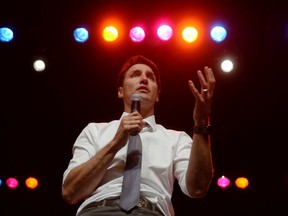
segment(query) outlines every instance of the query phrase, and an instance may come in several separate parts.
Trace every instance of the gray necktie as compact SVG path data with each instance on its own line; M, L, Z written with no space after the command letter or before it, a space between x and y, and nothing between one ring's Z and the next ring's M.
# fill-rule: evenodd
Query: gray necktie
M134 135L136 136L130 136L127 152L127 156L125 170L123 179L122 190L120 197L120 199L119 206L123 209L127 211L131 210L132 208L136 206L139 200L140 192L140 181L141 175L142 153L142 143L139 134Z

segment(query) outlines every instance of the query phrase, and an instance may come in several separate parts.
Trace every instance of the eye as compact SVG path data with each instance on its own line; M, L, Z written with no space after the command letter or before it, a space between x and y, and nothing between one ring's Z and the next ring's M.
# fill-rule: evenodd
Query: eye
M135 72L131 73L130 77L137 77L141 75L141 72L139 71L133 71Z
M152 80L153 81L157 80L156 79L154 73L147 73L146 75L148 79Z

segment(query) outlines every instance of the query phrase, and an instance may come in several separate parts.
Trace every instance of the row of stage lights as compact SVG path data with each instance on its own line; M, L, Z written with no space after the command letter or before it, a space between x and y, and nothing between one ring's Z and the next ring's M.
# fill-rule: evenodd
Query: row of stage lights
M217 179L217 184L220 188L224 189L230 186L231 184L231 180L227 177L223 175ZM235 181L235 185L237 188L244 189L248 187L249 183L248 179L245 177L237 177ZM10 189L17 189L19 185L19 180L15 177L8 177L5 182L7 187ZM34 177L28 177L25 181L25 186L30 189L36 189L38 186L38 179ZM2 185L2 180L0 178L0 189Z
M112 42L116 41L119 37L120 28L115 25L106 25L102 31L102 35L103 39L107 42ZM199 31L196 27L192 26L185 26L181 32L182 38L185 42L189 43L193 43L198 39ZM167 24L163 24L158 26L156 30L156 34L159 39L163 41L167 41L171 39L174 34L173 28ZM227 31L225 27L218 25L211 27L210 36L212 40L218 43L224 41L227 35ZM132 41L137 43L141 42L145 39L146 35L144 28L140 26L135 26L130 29L129 33L129 37ZM73 32L73 36L75 41L81 43L86 42L89 38L90 33L88 28L82 27L76 27ZM14 33L12 28L7 27L3 26L5 27L0 27L0 41L4 42L8 42L12 41L14 37Z
M109 24L102 27L102 36L103 40L109 43L112 43L118 40L123 31L120 25L115 25ZM175 33L173 29L170 25L162 23L162 24L157 26L155 34L159 40L164 41L168 41L172 38ZM183 41L187 43L193 43L198 40L199 31L196 27L189 25L184 26L181 32ZM227 31L225 27L221 25L213 25L210 30L210 35L211 39L217 43L223 42L227 36ZM74 39L78 43L85 43L89 39L90 35L89 28L81 26L82 27L75 27L71 33ZM129 32L129 36L131 40L136 43L140 43L145 39L146 35L144 28L141 26L133 26ZM0 42L7 43L12 41L14 37L14 33L13 28L5 26L1 27L0 25ZM223 60L220 67L223 72L227 73L232 71L234 67L234 62L228 58ZM33 64L34 70L40 72L45 70L46 64L43 59L36 59Z
M18 188L19 184L19 179L18 179L15 177L10 177L6 179L5 183L7 187L7 188L11 189L15 189ZM38 186L38 179L34 177L29 176L31 177L26 178L24 184L25 182L25 186L30 189L36 189ZM3 184L4 186L4 181L3 183L1 178L0 181L0 188L1 188Z

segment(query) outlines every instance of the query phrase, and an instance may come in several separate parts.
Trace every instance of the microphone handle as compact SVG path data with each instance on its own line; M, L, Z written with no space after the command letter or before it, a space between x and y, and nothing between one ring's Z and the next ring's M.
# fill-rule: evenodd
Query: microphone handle
M131 108L131 112L139 111L140 109L140 101L138 100L132 100ZM137 132L139 131L135 130L131 132L130 135L133 136L137 135L139 133Z
M138 111L139 113L140 107L140 101L138 100L133 100L131 106L131 112L133 112Z

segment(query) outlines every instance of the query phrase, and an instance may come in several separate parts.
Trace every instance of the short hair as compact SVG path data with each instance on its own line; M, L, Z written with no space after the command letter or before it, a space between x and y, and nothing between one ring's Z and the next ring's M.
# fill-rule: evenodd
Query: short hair
M117 86L118 88L122 86L123 84L124 78L127 71L130 67L136 64L144 64L150 67L154 73L156 78L156 82L158 86L158 90L160 93L160 86L161 88L160 79L160 74L158 68L155 63L151 60L141 55L135 55L126 60L122 66L121 70L119 71L118 76Z

